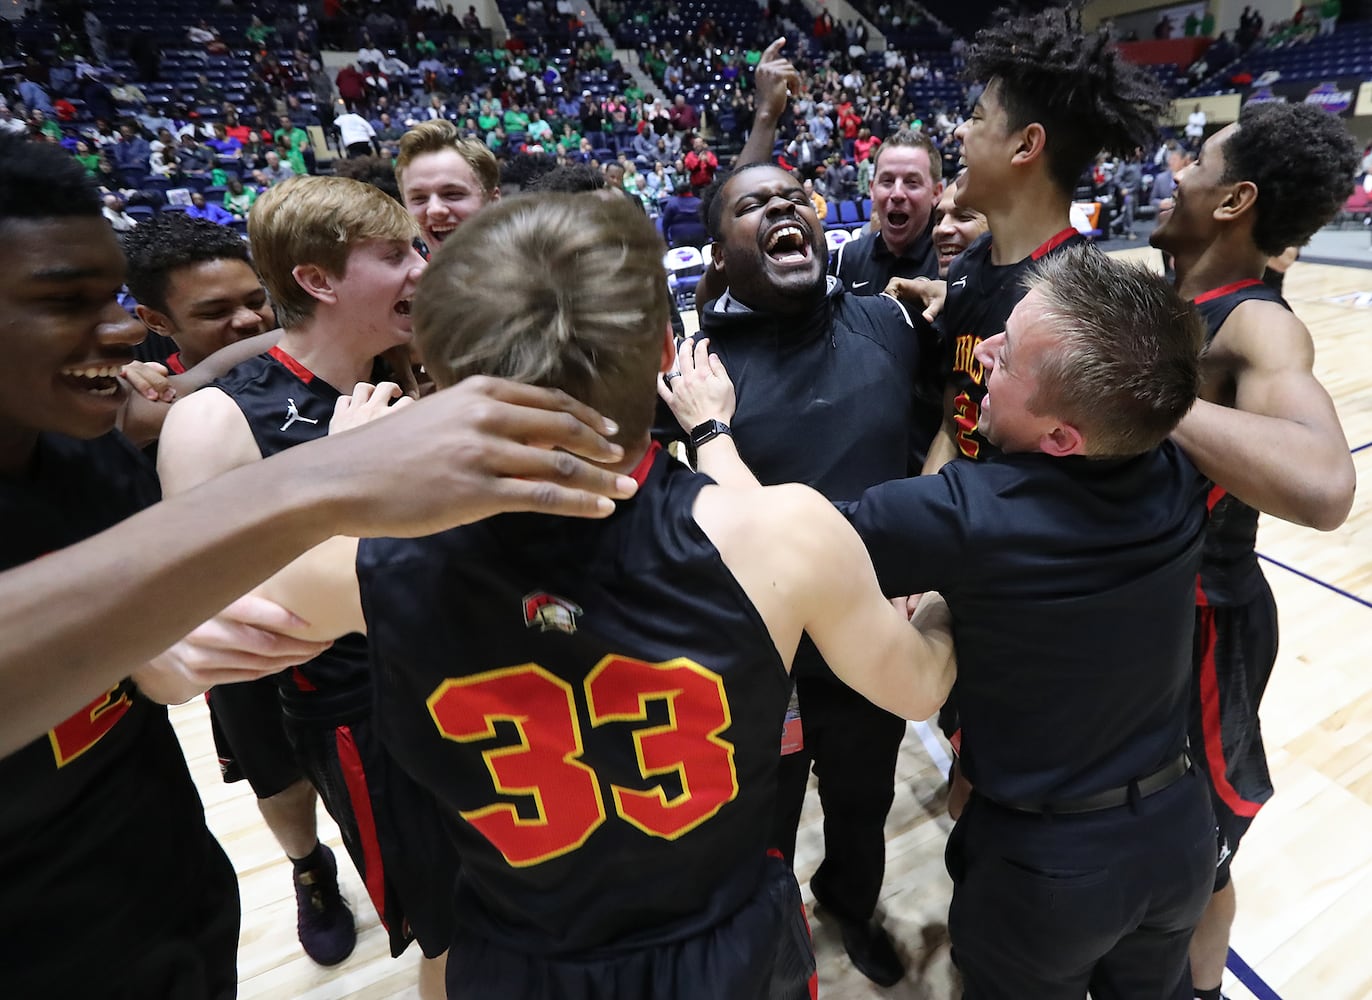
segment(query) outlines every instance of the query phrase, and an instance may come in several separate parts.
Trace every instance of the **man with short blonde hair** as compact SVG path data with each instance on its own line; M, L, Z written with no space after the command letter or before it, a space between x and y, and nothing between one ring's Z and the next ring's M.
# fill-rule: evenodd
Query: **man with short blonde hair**
M338 400L359 382L376 380L379 355L396 348L404 355L411 339L410 303L425 263L413 245L418 229L401 206L376 188L341 176L297 178L265 193L254 206L248 227L253 255L284 330L276 347L234 368L226 377L174 405L163 429L158 462L164 493L173 496L219 474L327 434ZM430 897L425 878L442 879L449 855L425 831L422 809L406 810L404 777L393 775L370 730L371 690L365 638L349 635L314 660L275 677L279 707L299 763L339 824L345 844L389 933L395 955L415 936L431 958L447 947L447 916L423 909ZM337 868L328 848L318 844L309 857L296 862L298 907L329 906L352 920L331 884ZM378 788L385 788L388 802L373 801ZM336 962L352 951L350 939ZM390 819L403 814L403 829Z
M394 170L403 203L418 224L426 242L434 251L464 220L500 198L498 163L493 153L480 141L461 137L455 125L447 120L440 119L417 124L401 137Z

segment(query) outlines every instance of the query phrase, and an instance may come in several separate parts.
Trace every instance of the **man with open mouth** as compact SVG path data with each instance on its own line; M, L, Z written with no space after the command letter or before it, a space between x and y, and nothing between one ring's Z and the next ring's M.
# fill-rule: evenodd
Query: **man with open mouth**
M0 930L6 943L3 979L7 996L196 996L222 1000L235 994L239 901L234 869L206 826L202 805L162 702L181 700L154 663L144 663L38 738L0 759L0 784L6 803L0 814ZM118 376L146 331L115 299L126 275L123 256L94 189L75 160L59 148L4 137L0 144L0 331L12 372L0 399L0 501L5 530L0 539L0 569L29 564L118 523L158 501L157 484L150 463L115 427L129 390ZM90 637L93 658L120 639L117 629ZM64 683L66 661L40 664L53 683ZM121 587L118 576L102 585Z
M500 198L498 165L493 154L479 141L461 138L456 126L444 119L417 124L401 137L395 172L405 206L418 225L429 250L436 253L444 241L468 218Z
M887 296L856 296L828 273L822 224L798 179L772 164L753 164L737 170L707 198L707 223L715 242L711 268L722 295L700 307L701 331L725 362L737 385L738 405L733 419L740 451L763 483L802 482L835 501L856 497L869 486L906 475L915 380L922 354L934 351L899 304ZM887 933L874 916L884 872L883 824L892 801L895 760L906 727L903 719L879 709L838 681L808 639L798 651L794 667L805 747L782 758L774 843L790 860L812 759L825 812L826 858L811 882L817 900L841 926L846 951L863 974L885 986L900 980L905 970Z
M249 225L252 252L284 330L275 348L239 365L213 385L180 401L166 418L157 466L167 495L182 493L217 475L327 435L339 399L360 382L378 381L378 356L408 346L412 339L411 301L426 263L413 244L418 227L400 205L376 188L342 177L303 177L271 189L255 204ZM380 774L387 766L370 732L371 687L364 636L346 636L315 659L275 676L279 709L299 768L323 798L391 936L392 953L399 954L416 934L432 957L447 947L446 920L416 910L415 865L431 866L425 877L439 878L447 857L430 844L409 841L425 827L416 821L402 851L389 811L371 800L384 787L392 804L405 794L403 779ZM337 964L351 953L355 940L352 916L336 889L336 863L327 845L304 842L305 857L285 845L295 864L298 909L329 911L330 919L307 942L302 918L302 943L321 964ZM402 858L416 854L408 869Z

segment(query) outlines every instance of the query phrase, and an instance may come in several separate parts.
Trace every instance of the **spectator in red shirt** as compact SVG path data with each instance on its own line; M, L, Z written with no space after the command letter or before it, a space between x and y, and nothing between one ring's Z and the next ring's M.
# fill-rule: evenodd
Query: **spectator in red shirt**
M869 129L863 127L858 132L854 142L854 154L856 162L867 160L881 143L881 139L872 136Z
M699 192L712 182L719 163L718 159L702 137L698 136L694 139L692 151L687 154L684 161L692 188Z
M352 64L346 64L338 73L335 81L337 85L339 94L345 103L349 111L356 111L366 106L365 98L366 90L365 76Z

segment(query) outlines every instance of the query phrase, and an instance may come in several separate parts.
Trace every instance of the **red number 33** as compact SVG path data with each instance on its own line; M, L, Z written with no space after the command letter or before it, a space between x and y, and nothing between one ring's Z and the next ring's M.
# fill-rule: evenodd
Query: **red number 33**
M514 805L505 801L462 813L516 868L535 865L578 849L608 817L597 773L583 761L582 729L572 685L532 663L444 681L426 701L435 724L444 738L463 743L494 738L496 721L512 722L519 736L518 743L481 752L496 792L530 799L534 818L522 818ZM717 674L683 657L658 664L614 655L603 658L584 680L590 726L646 720L650 701L667 701L668 723L632 732L640 772L645 780L674 774L682 790L670 798L662 785L648 791L609 785L616 815L649 835L674 840L711 818L738 794L733 745L719 736L732 724L722 681Z

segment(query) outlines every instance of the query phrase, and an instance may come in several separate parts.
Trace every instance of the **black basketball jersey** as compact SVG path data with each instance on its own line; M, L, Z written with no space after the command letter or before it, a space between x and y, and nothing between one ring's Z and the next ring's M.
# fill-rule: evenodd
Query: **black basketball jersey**
M127 678L104 692L45 735L0 760L0 938L6 958L0 965L0 993L10 997L116 995L120 964L132 942L148 948L173 935L199 899L212 863L203 810L164 706L148 701ZM16 567L99 533L159 500L156 474L144 457L117 431L88 442L53 434L40 436L29 475L0 478L0 570Z
M710 480L683 467L654 445L636 472L641 490L605 521L511 514L419 540L362 540L357 571L373 655L377 723L392 755L440 801L462 861L455 911L466 931L525 952L558 956L680 940L726 918L755 892L763 867L774 794L779 740L791 683L764 623L692 516L694 500Z
M339 392L277 346L240 364L211 384L227 394L240 407L264 459L295 445L326 436ZM366 714L370 704L366 638L355 633L342 637L317 658L277 675L285 710L298 717L327 724L341 724Z
M1243 604L1254 598L1265 584L1255 551L1259 512L1228 493L1221 487L1213 486L1208 498L1209 517L1204 547L1197 598L1199 604L1216 606ZM1196 297L1194 303L1204 319L1207 327L1207 346L1211 343L1233 310L1243 302L1253 300L1275 303L1289 310L1289 306L1279 292L1258 279L1248 279L1213 289Z
M975 350L982 342L1003 332L1010 313L1026 293L1022 280L1033 263L1056 251L1079 244L1085 239L1072 227L1057 233L1024 259L998 267L991 263L992 233L983 234L951 263L947 280L947 297L938 324L943 330L944 364L948 385L955 394L952 417L956 429L955 440L961 458L982 459L1000 451L979 432L980 405L986 394L984 367L975 359Z

